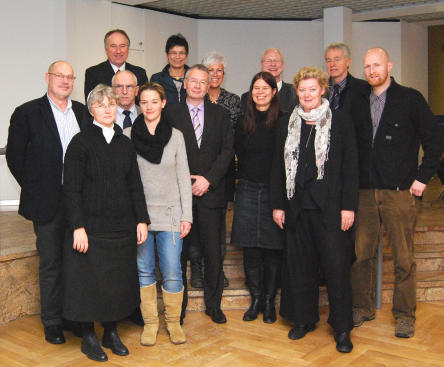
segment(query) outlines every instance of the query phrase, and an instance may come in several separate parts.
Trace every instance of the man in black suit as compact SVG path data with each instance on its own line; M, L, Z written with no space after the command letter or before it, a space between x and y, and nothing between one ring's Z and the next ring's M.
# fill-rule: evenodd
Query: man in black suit
M207 314L217 323L226 323L226 318L220 307L223 288L222 251L220 244L221 219L226 201L225 194L225 176L234 154L233 147L233 134L231 125L228 115L222 107L203 100L209 87L210 76L208 70L205 66L198 64L190 68L185 75L184 84L187 94L186 100L176 105L168 107L165 113L167 118L175 128L179 129L183 134L185 141L192 183L193 203L193 225L190 233L184 240L182 256L182 268L184 280L186 286L186 265L188 257L188 249L191 244L201 246L203 250L205 263L204 278L204 297ZM184 292L183 317L187 302Z
M129 52L130 40L125 30L115 29L108 32L105 36L104 40L105 50L108 60L87 69L85 73L85 81L84 88L85 100L92 89L98 84L102 83L111 86L112 78L116 72L126 70L128 70L134 73L138 81L138 85L140 86L146 83L148 79L145 69L126 62Z
M353 77L349 72L349 68L351 61L351 54L350 49L345 43L339 42L330 44L326 49L325 54L326 69L330 77L329 83L330 89L328 96L330 104L330 108L333 110L343 110L350 113L353 98L359 93L363 93L366 88L367 84L365 81Z
M45 77L48 86L47 93L42 97L28 102L16 108L11 117L6 155L8 167L21 187L19 213L27 219L33 221L36 238L36 246L40 254L39 272L41 316L47 342L55 344L65 343L62 327L62 247L66 226L62 200L63 164L66 149L71 139L86 123L87 111L84 105L70 99L75 79L72 67L65 61L56 61L50 65Z
M284 57L278 48L270 48L265 50L261 59L261 70L271 73L276 79L280 101L281 110L291 113L298 102L298 98L295 90L292 84L282 82L281 75L284 69ZM249 91L241 95L241 108L242 112L245 112L247 100L249 95Z

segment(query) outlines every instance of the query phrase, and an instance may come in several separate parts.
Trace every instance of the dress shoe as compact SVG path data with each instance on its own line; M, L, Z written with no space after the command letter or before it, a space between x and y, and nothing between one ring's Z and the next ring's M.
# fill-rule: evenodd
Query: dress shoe
M110 348L114 354L121 356L125 356L129 354L129 352L127 348L122 342L119 337L116 329L111 329L109 330L105 329L105 331L103 335L102 343L103 347L108 348Z
M336 350L342 353L349 353L353 350L353 345L350 338L350 332L344 332L336 333L335 331L334 338L336 342Z
M81 346L81 350L89 359L100 362L104 362L108 360L108 358L106 354L101 347L95 333L88 333L90 334L84 335Z
M211 317L212 321L219 324L226 323L227 321L226 317L220 308L215 308L213 309L206 309L205 313L209 316Z
M265 295L264 309L263 316L263 322L266 323L274 323L276 320L276 313L274 300L274 296Z
M315 330L315 324L306 324L302 325L295 325L289 332L288 337L293 340L297 340L302 338L309 332Z
M262 297L256 297L252 296L251 304L249 308L245 313L243 317L244 322L245 321L252 321L256 319L257 319L259 313L263 312L263 310L264 306Z
M53 326L49 326L44 328L45 338L49 343L56 344L61 344L65 343L65 338L62 329L63 328L59 325L55 325Z

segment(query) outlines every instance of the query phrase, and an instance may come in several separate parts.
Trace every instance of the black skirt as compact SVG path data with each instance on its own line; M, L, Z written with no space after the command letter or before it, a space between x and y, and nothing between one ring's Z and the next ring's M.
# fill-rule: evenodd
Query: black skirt
M73 249L73 239L72 234L67 235L64 246L64 298L63 317L69 320L84 322L99 321L105 322L119 320L131 314L140 302L137 269L137 240L135 230L133 234L91 234L87 233L89 245L87 253L80 253Z
M236 198L234 208L234 215L232 228L231 243L238 246L245 247L255 247L271 249L282 249L284 239L283 231L277 226L273 220L270 200L269 185L248 181L244 179L240 179L236 189Z

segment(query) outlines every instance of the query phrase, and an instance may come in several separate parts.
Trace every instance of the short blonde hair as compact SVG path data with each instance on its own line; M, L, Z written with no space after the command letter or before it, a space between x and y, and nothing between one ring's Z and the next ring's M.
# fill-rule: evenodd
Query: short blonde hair
M112 88L104 84L98 84L89 94L87 98L87 103L88 109L91 113L91 108L93 104L97 103L101 103L106 96L109 100L114 100L114 101L118 102L118 97L114 92Z
M294 86L297 90L299 84L301 80L312 79L316 79L321 87L325 88L327 90L329 85L328 81L329 79L328 75L320 69L316 67L303 67L303 68L299 70L297 74L294 76L293 81Z

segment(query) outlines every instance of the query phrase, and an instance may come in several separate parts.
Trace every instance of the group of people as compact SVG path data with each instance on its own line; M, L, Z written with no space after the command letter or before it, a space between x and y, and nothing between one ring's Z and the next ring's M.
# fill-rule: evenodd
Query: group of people
M19 213L34 223L40 260L39 270L41 317L47 342L55 344L65 343L64 328L82 337L81 351L96 362L108 360L102 346L121 356L130 353L118 335L117 322L128 316L144 325L140 344L154 346L159 327L155 250L162 277L161 290L165 307L165 320L172 344L187 342L182 326L187 308L187 262L191 265L190 285L204 290L205 313L216 323L227 322L221 307L222 291L229 283L222 270L226 244L225 213L235 197L231 244L242 247L246 284L251 294L251 304L242 319L252 321L262 312L264 323L276 322L275 297L281 287L280 314L294 324L288 336L295 341L315 329L318 317L319 284L325 283L330 307L329 324L333 327L337 351L347 353L353 349L350 330L375 317L375 269L379 232L383 225L392 246L395 265L393 309L397 337L411 337L414 333L416 294L413 236L417 209L416 203L439 164L444 144L434 117L421 93L397 84L391 75L392 65L387 51L379 47L368 50L363 61L366 81L354 78L348 71L352 56L346 43L330 44L325 51L326 73L315 67L304 67L294 76L293 85L281 81L285 58L277 48L266 49L261 58L261 71L254 75L248 91L240 97L221 88L226 70L225 58L215 51L205 56L201 64L187 67L188 43L181 34L169 36L165 50L168 65L149 79L144 69L127 63L130 41L125 31L118 29L106 33L104 42L107 61L85 70L85 96L87 107L70 99L75 79L72 67L65 61L52 62L46 74L47 94L17 107L11 118L6 156L10 170L21 187ZM93 322L102 322L104 331L101 345L97 337ZM421 144L424 155L418 168L418 151Z

